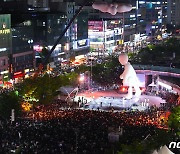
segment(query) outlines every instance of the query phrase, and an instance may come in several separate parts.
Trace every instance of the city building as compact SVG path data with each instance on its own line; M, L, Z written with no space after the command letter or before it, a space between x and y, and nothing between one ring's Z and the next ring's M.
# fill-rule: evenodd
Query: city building
M27 2L30 7L35 8L45 8L43 9L48 8L49 2L49 0L28 0Z
M99 20L93 21L95 20L89 20L88 25L88 34L90 41L90 46L92 51L96 51L101 52L105 51L109 53L109 54L112 53L117 45L122 44L123 35L122 37L123 31L123 25L122 20L109 20L103 19L105 20Z
M61 46L61 51L58 55L58 53L54 53L57 55L56 61L57 59L60 64L61 61L73 59L76 57L74 56L83 55L90 51L89 50L88 28L88 15L86 11L87 10L82 10L81 12L71 25L59 43L60 43L59 46ZM79 8L79 6L76 6L74 2L66 2L62 3L60 2L54 1L50 3L50 7L52 12L61 12L61 17L55 16L59 18L55 19L50 22L50 20L47 21L49 21L48 25L51 30L52 31L48 31L48 41L48 45L52 46L56 40L63 31L75 14L75 13ZM53 26L55 27L53 29L52 25ZM58 34L57 30L59 30ZM53 41L49 42L51 40ZM54 39L50 39L51 38L52 38Z
M2 14L4 15L0 15L0 80L3 81L8 80L9 76L8 73L9 75L9 66L10 68L9 61L9 57L12 52L12 41L11 24L11 15L9 14Z
M167 11L168 9L167 14L167 18L168 16L167 20L168 24L173 25L173 27L179 26L180 24L180 8L179 10L180 6L180 1L178 0L167 0L167 7L168 7Z
M140 22L143 21L145 24L145 30L147 35L154 36L157 30L161 28L163 24L166 24L166 20L167 16L166 14L167 8L167 4L166 0L143 0L145 1L138 0L139 9L142 13L142 14Z
M8 12L11 13L11 25L12 37L8 40L13 40L8 44L12 44L12 54L8 50L8 54L0 56L1 59L3 59L2 66L1 66L3 71L12 68L12 78L14 73L16 74L20 72L23 74L28 69L33 69L38 66L34 64L39 61L34 57L39 58L40 52L45 48L50 50L57 40L65 28L73 17L76 11L80 7L76 6L74 2L63 2L58 0L54 0L50 1L46 0L40 1L36 0L32 0L24 1L23 0L15 1L11 1L5 1L1 2L0 12L4 13ZM53 52L51 56L51 61L58 65L61 61L73 59L76 56L84 54L89 51L88 26L88 18L87 13L84 9L72 24L68 30L58 44ZM4 53L5 49L3 46L0 51ZM10 62L12 65L10 67ZM0 42L3 44L3 41ZM22 4L22 10L21 6Z
M35 61L34 57L34 52L32 47L33 39L33 32L32 23L29 19L28 21L27 15L25 15L24 8L21 10L18 4L18 1L7 1L7 2L2 3L1 7L1 11L3 14L1 15L2 33L0 39L2 39L1 43L3 48L1 48L1 52L4 54L0 55L0 59L2 59L2 63L3 67L1 69L1 80L6 81L6 80L15 79L19 77L24 78L25 74L25 72L28 73L27 69L33 69ZM5 14L3 13L7 12L11 13L11 15ZM22 6L26 6L23 0ZM17 8L14 6L18 6ZM19 74L18 76L16 75Z
M141 16L141 12L137 9L139 8L138 1L133 1L131 2L132 6L132 10L130 12L120 13L115 14L117 15L112 15L108 13L103 13L97 10L93 10L91 6L85 8L88 9L89 13L89 18L90 22L95 21L97 25L91 26L90 27L89 31L89 35L91 47L95 47L94 43L95 44L96 42L97 50L103 48L97 46L97 40L95 43L93 39L94 36L100 35L100 32L96 33L97 29L96 26L101 28L97 30L103 31L101 35L101 40L98 41L101 46L107 50L105 51L113 52L113 51L116 47L116 46L124 44L130 44L130 42L133 42L136 34L144 34L145 32L145 24L144 26L145 21L140 18ZM92 31L92 26L94 30L94 32L92 32ZM107 37L104 39L102 39L103 37ZM113 2L115 1L110 1Z

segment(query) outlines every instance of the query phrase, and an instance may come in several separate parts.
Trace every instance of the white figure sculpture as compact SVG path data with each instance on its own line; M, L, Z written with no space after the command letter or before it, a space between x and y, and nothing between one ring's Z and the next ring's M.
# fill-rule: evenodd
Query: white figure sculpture
M135 71L131 64L128 62L128 58L127 54L123 53L121 55L120 53L119 59L119 63L120 61L121 65L124 65L124 72L120 75L120 79L123 79L123 85L125 86L129 86L128 91L128 93L125 98L127 99L131 99L133 96L133 92L132 88L134 87L135 91L135 96L137 96L137 97L141 95L141 91L139 87L139 81L138 79Z
M100 10L102 12L106 12L111 14L114 15L118 12L120 13L125 12L127 12L131 10L132 9L132 5L130 4L121 3L119 2L120 3L115 2L117 3L112 3L110 4L106 2L96 2L94 3L93 3L92 7L95 9Z

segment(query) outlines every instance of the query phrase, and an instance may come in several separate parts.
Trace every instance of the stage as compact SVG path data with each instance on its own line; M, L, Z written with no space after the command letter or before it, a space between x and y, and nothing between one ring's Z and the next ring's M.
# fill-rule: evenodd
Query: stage
M129 100L124 99L125 94L121 94L116 92L117 91L110 90L112 91L99 91L87 92L79 93L74 99L74 101L79 102L82 109L95 109L106 110L110 108L117 110L127 109L136 110L142 111L147 109L152 106L160 107L161 103L167 103L163 99L157 96L149 95L141 95L141 96L137 98L138 97L133 96L133 98Z

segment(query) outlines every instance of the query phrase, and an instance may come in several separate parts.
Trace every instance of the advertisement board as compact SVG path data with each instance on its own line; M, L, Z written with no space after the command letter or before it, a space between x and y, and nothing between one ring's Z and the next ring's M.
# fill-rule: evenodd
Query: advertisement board
M81 40L78 40L73 42L73 49L77 49L87 47L89 46L89 39L85 39Z
M91 31L102 32L103 30L103 21L88 21L88 30Z
M0 15L0 56L8 55L11 51L12 47L11 49L12 45L12 40L11 25L11 15L9 14L3 14L5 15Z

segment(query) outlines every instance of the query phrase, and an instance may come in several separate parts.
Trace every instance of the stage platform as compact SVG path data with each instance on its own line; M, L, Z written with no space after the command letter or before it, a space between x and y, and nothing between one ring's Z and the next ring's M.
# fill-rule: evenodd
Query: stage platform
M75 97L74 101L78 102L79 100L81 107L81 108L88 109L97 109L106 110L113 107L113 109L117 110L128 109L137 110L142 111L147 109L152 106L160 107L161 105L162 104L167 103L163 99L157 96L149 95L141 95L141 96L137 98L138 97L133 96L133 98L129 100L124 99L125 94L121 94L116 92L117 91L97 91L89 92L85 91L87 92L80 93ZM85 105L82 105L82 101L83 103Z

